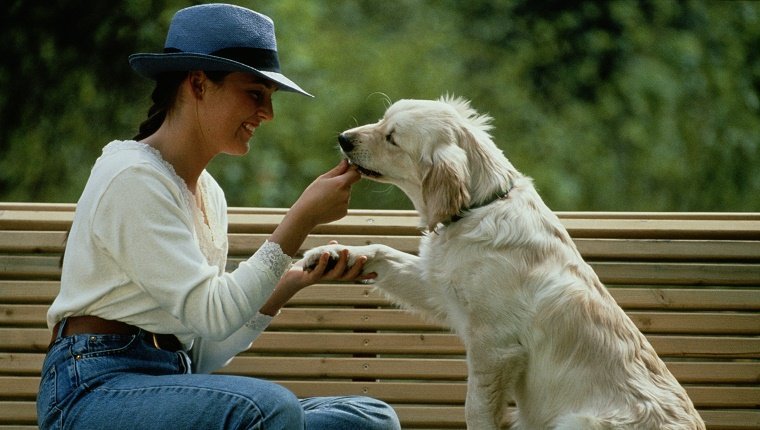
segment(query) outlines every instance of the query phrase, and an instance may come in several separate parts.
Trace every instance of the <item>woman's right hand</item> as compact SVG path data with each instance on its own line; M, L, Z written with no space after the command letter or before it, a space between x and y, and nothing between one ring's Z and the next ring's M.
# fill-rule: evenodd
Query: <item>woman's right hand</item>
M331 222L342 218L347 214L350 198L351 186L362 178L355 167L350 166L347 160L342 160L340 164L317 178L308 186L290 209L293 216L312 225L312 228L317 225Z
M318 225L338 220L345 216L348 210L351 190L351 186L361 178L355 167L351 167L347 161L343 160L339 165L315 179L305 190L287 213L280 224L276 227L269 240L279 244L285 254L292 256L296 253L301 245L312 229Z

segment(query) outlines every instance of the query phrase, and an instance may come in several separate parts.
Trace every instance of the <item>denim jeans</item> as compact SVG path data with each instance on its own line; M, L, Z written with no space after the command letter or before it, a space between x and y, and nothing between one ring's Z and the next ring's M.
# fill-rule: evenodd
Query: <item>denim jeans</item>
M172 352L156 349L142 331L135 335L78 335L58 338L45 358L37 401L38 423L41 429L122 429L126 430L145 429L352 429L400 429L398 419L391 406L371 398L358 396L299 399L285 388L273 383L249 377L189 373L184 352Z

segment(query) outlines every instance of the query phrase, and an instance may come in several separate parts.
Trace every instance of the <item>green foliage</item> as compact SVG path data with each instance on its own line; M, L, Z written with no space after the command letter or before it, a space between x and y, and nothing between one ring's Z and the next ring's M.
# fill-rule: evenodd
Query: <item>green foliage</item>
M244 157L221 156L208 167L221 183L232 206L289 206L312 179L339 162L335 138L344 129L379 118L389 102L404 98L435 98L448 93L470 98L475 108L494 117L494 139L519 169L533 178L549 206L557 210L760 211L760 73L760 4L753 2L658 1L459 0L321 0L236 1L271 16L276 24L283 71L315 96L314 100L283 92L275 98L276 119L258 130L250 153ZM131 72L125 59L133 52L159 52L172 12L191 3L179 0L94 2L53 1L40 4L13 0L0 20L4 43L0 49L0 201L75 201L102 146L112 139L131 138L147 110L151 84ZM411 208L405 197L394 187L363 181L354 187L352 208Z

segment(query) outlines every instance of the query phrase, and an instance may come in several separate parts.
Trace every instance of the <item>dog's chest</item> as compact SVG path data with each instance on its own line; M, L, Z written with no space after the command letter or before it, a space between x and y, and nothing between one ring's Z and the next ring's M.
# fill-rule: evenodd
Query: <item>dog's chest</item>
M526 305L519 274L503 252L489 245L487 241L471 241L459 236L449 237L442 235L437 237L432 235L423 238L419 247L426 278L434 292L431 296L435 306L448 316L450 324L460 333L468 332L481 325L498 324L503 327L512 329L523 324Z
M470 313L484 306L482 299L489 295L483 291L494 287L484 282L484 270L493 270L493 268L484 269L484 263L481 256L482 251L470 245L456 241L444 241L439 238L426 237L421 243L420 252L426 277L437 293L434 296L437 301L437 305L446 309L447 313Z

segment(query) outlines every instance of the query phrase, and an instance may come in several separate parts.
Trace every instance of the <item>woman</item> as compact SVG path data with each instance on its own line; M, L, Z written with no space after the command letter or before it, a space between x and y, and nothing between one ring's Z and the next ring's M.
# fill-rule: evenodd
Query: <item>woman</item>
M292 257L314 226L344 217L352 185L360 176L344 162L311 183L262 247L236 269L226 273L227 235L226 203L221 189L204 168L217 153L245 154L256 127L273 118L272 95L278 89L309 95L279 71L273 24L268 17L238 6L211 4L182 9L173 17L163 54L134 54L129 63L139 74L156 80L152 107L135 140L110 142L95 164L79 202L66 248L60 292L47 314L53 337L44 365L37 403L39 428L112 429L178 428L209 429L303 429L399 429L396 413L385 403L364 397L298 399L279 385L252 378L207 374L226 364L237 353L247 349L288 299L300 289L321 280L358 280L363 262L347 269L345 256L328 272L326 254L315 270L288 269Z

